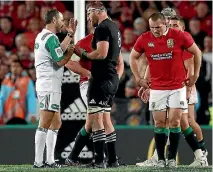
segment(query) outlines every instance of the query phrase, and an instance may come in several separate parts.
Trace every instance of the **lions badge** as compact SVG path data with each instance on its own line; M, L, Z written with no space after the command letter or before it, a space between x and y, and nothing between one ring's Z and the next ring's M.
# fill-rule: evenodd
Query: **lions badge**
M173 48L174 46L174 40L173 39L169 39L168 38L167 43L168 48Z

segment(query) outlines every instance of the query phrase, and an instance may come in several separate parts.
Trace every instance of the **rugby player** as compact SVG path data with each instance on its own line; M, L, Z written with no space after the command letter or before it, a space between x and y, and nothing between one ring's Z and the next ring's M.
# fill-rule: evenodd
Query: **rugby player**
M195 71L194 75L190 76L187 85L192 86L196 81L199 74L201 53L191 37L189 37L181 32L174 29L167 28L166 23L166 19L162 13L154 13L149 19L149 23L151 31L146 33L139 37L130 55L130 65L133 72L139 85L148 88L149 84L147 80L140 76L137 67L136 61L144 51L147 57L150 69L151 80L150 101L149 108L153 113L155 124L155 137L158 160L155 165L159 167L165 167L166 163L165 164L164 150L167 139L166 135L168 135L165 122L167 110L169 114L169 125L170 133L169 137L170 143L168 159L168 163L167 166L172 167L176 167L176 163L175 159L179 142L181 129L180 128L180 121L183 109L187 108L185 82L185 72L181 53L183 47L189 51L194 55L195 65ZM166 66L171 66L171 68L166 68Z

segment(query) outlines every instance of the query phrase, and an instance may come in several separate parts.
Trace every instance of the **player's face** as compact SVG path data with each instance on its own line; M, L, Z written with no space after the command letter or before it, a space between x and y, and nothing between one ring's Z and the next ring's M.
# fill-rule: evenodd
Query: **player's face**
M87 21L91 22L92 26L95 27L98 25L98 17L95 10L88 10L87 13Z
M183 29L180 23L180 21L176 20L170 20L169 25L170 27L175 29L183 31Z
M165 17L166 25L169 26L170 21L170 17L166 16Z
M166 25L165 21L163 21L159 19L156 21L152 21L150 18L149 20L149 26L152 33L155 37L159 37L163 35L166 30Z
M59 13L58 19L57 17L55 24L56 26L56 32L58 33L59 32L60 33L61 32L63 27L64 27L64 19L62 13Z

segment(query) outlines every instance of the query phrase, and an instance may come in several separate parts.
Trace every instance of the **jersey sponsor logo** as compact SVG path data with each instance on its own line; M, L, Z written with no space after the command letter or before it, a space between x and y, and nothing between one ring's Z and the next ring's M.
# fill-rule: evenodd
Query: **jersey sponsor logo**
M156 54L150 54L151 58L154 60L163 60L172 59L173 52L172 51L168 53Z
M84 146L84 147L81 152L79 156L80 158L85 159L92 159L93 157L93 152L89 150L87 146ZM61 157L64 159L66 159L70 154L74 146L75 142L74 140L73 142L71 142L68 146L63 149L65 150L61 153Z
M55 52L58 57L64 56L63 55L63 51L61 47L57 47L56 49L55 47Z
M149 42L148 45L148 47L154 47L154 43L153 42Z
M63 75L62 82L63 84L67 83L71 84L69 83L79 83L80 79L80 76L77 74L69 70L68 70L64 72Z
M173 39L169 39L168 38L167 43L168 48L173 48L174 46L174 40Z
M80 98L76 98L78 99L75 99L73 103L69 105L69 107L65 109L63 113L61 115L61 119L65 121L67 120L71 121L86 120L86 116L87 112L86 108L84 104Z

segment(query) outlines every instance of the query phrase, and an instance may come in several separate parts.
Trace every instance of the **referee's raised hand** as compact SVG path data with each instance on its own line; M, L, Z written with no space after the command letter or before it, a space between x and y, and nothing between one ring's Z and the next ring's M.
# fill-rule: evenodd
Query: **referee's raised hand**
M68 27L66 27L67 32L70 33L74 35L75 34L78 22L77 20L74 20L74 18L71 18L69 21L69 23Z

